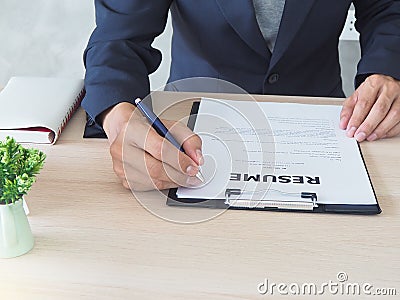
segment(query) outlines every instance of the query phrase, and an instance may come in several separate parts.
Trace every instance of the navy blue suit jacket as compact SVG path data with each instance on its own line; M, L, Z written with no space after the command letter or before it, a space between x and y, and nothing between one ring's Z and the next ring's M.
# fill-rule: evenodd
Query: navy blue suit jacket
M132 102L136 97L145 97L149 92L148 74L154 72L161 62L161 53L150 46L155 38L164 31L168 10L171 9L173 24L172 59L170 81L191 77L212 77L226 80L239 86L251 93L343 97L338 54L338 41L352 0L286 0L281 26L273 54L271 55L260 31L255 16L252 0L95 0L97 26L91 37L84 55L86 69L85 86L87 92L82 104L93 120L107 108L124 101ZM400 80L400 0L354 0L357 21L355 26L360 33L362 56L357 69L356 86L369 74L376 73L389 75Z

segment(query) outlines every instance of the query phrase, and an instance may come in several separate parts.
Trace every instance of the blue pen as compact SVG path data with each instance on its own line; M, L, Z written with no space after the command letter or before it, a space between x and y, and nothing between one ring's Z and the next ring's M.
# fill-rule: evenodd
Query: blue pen
M170 142L178 149L182 152L185 153L185 152L183 148L176 140L161 121L150 108L145 105L140 98L135 99L135 103L137 107L140 111L147 119L159 135L165 138ZM196 177L202 182L204 182L204 178L201 173L199 168L198 174L197 172Z

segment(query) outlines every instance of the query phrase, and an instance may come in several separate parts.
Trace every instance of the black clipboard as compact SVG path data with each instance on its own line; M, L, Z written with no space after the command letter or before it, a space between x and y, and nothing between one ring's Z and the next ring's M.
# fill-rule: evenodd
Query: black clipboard
M355 214L364 215L372 215L379 214L382 212L378 202L374 188L359 144L358 145L359 152L363 161L364 167L374 194L376 204L372 205L333 204L318 204L318 194L311 192L299 192L299 197L309 199L308 205L298 205L301 203L294 201L286 201L282 202L278 201L259 201L259 205L255 205L251 207L247 206L242 203L235 205L229 202L229 197L232 195L239 195L242 191L235 189L227 189L225 193L225 199L207 199L181 198L177 197L177 188L170 189L168 193L166 205L170 206L189 207L195 207L219 209L237 209L256 210L277 211L300 212L329 213ZM194 129L200 104L200 101L194 101L192 107L187 126L192 130Z

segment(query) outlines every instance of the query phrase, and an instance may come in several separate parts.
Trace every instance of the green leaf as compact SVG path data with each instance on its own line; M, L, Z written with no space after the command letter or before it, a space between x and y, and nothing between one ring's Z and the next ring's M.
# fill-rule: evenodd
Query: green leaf
M43 167L46 156L44 153L36 149L28 149L17 143L14 138L7 137L5 141L0 142L0 204L6 204L13 203L18 200L29 191L34 182L37 175Z

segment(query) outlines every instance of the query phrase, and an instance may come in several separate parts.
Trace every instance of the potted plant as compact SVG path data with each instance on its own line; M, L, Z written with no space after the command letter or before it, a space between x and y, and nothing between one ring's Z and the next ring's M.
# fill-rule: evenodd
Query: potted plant
M5 141L0 143L0 257L7 258L19 256L28 252L33 248L34 241L27 217L23 208L23 196L28 192L35 180L36 176L42 168L46 157L44 153L36 149L29 149L25 148L16 142L13 138L7 137Z

